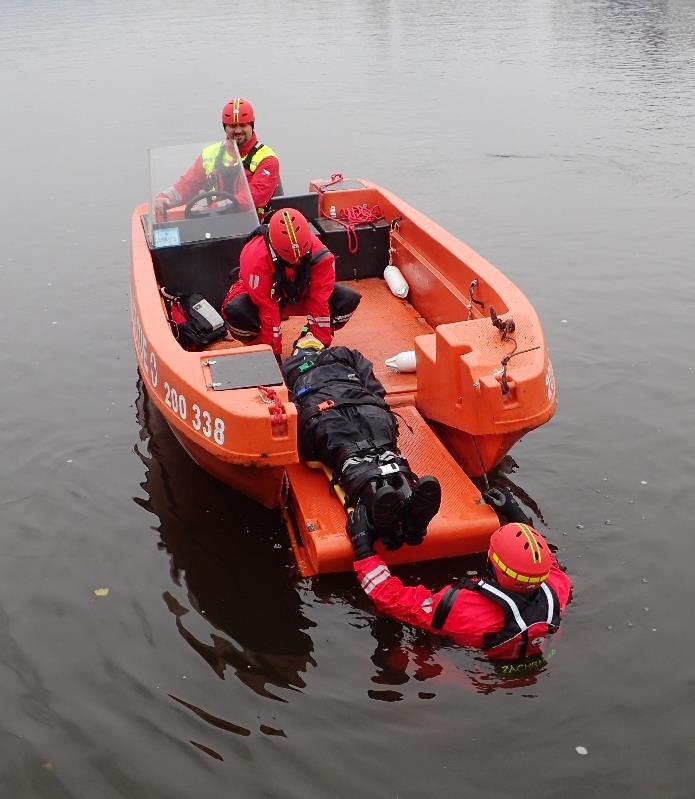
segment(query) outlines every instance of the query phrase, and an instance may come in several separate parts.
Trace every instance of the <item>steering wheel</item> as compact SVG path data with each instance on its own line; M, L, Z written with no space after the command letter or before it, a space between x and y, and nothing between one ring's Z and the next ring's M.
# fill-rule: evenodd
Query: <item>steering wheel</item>
M227 192L219 190L213 190L209 191L201 191L188 201L184 210L184 215L186 219L206 217L214 215L229 214L237 210L238 204L235 196ZM216 200L222 199L231 201L223 206L218 208L209 207L206 209L196 209L193 207L203 200L211 200L213 197Z

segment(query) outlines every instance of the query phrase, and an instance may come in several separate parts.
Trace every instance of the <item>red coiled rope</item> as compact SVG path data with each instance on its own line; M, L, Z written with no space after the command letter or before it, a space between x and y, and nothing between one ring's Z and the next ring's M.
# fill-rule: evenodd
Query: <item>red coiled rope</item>
M357 225L373 223L383 218L378 204L370 208L366 203L362 205L355 205L349 208L341 209L337 217L327 217L341 225L345 228L348 239L348 249L352 255L358 251L359 245L358 237L355 228Z
M359 205L355 205L349 208L340 210L337 217L324 214L325 217L331 219L344 227L348 238L348 249L351 254L357 253L359 246L358 238L354 228L358 225L371 223L384 218L377 204L371 210L366 203ZM344 177L342 173L332 173L329 181L319 186L319 192L324 192L328 187L344 181Z

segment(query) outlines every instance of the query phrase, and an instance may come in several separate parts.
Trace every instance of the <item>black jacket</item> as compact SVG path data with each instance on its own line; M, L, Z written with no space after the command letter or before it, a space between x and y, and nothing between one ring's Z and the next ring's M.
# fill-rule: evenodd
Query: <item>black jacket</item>
M351 447L358 441L372 439L381 446L396 447L398 427L395 418L385 402L385 389L374 375L372 363L358 351L339 346L318 351L302 352L287 359L283 368L286 383L299 410L299 440L302 456L308 460L320 460L335 469L339 468Z

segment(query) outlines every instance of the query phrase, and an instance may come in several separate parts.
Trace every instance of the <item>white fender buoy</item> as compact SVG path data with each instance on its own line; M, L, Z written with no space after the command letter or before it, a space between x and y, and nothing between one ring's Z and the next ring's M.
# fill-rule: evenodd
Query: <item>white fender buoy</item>
M414 350L398 353L385 361L385 365L400 372L416 372L416 354Z
M383 275L384 279L392 293L399 298L406 298L409 292L409 286L401 272L395 265L390 264L385 267Z

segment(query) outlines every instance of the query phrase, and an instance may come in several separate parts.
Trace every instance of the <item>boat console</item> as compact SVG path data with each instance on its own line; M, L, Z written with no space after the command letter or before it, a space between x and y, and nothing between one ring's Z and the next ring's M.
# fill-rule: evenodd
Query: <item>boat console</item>
M211 237L209 241L192 238L170 246L163 246L150 249L158 283L171 294L185 294L200 293L219 311L231 281L230 270L238 264L241 250L248 239L249 233L235 234L231 232L228 236ZM154 233L176 236L189 233L187 220L180 223L164 223L171 226L155 228ZM196 220L197 226L203 220ZM171 229L177 233L170 234Z
M159 213L154 211L157 195L176 183L182 173L193 164L207 145L202 144L155 148L150 151L150 202L147 213L141 218L159 285L171 293L182 294L201 293L216 309L220 308L231 281L230 273L238 266L240 253L249 236L260 225L240 158L227 171L227 184L236 186L233 194L202 191L185 204ZM382 276L389 257L389 222L385 219L353 226L350 237L345 224L327 214L318 192L314 190L303 194L274 196L269 203L269 211L295 207L307 218L313 231L336 256L336 280L356 280ZM325 188L325 192L343 193L358 181L341 180Z
M233 185L235 189L233 194L203 190L182 205L158 213L155 209L155 202L159 194L175 184L180 177L196 160L207 145L199 144L153 148L150 152L150 201L147 212L141 218L159 286L171 293L182 294L201 293L215 308L219 309L230 283L230 270L238 264L239 255L250 233L259 226L259 222L241 161L235 144L236 161L227 168L226 185Z

